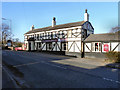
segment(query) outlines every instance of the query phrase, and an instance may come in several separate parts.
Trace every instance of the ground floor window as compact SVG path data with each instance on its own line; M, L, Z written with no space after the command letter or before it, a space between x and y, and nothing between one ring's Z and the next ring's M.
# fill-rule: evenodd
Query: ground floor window
M41 42L39 42L38 45L39 48L41 48Z
M62 51L65 51L66 49L66 43L62 43Z
M51 50L52 48L52 42L48 43L46 43L47 47L47 50Z
M31 50L31 43L29 43L29 49L27 50Z
M94 43L93 44L93 51L98 52L102 51L101 50L101 42L96 42Z

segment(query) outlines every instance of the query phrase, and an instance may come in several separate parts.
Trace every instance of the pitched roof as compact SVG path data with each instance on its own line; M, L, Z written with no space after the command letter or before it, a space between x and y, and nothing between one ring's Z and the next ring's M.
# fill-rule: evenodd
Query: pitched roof
M98 34L90 34L90 36L88 36L85 40L85 42L90 42L103 41L120 41L120 33L116 32L117 33L112 33Z
M50 26L42 28L35 29L31 30L24 34L34 33L37 32L46 31L58 29L67 28L78 26L84 25L83 24L87 21L79 21L81 22L76 22L64 24L56 25L54 27Z

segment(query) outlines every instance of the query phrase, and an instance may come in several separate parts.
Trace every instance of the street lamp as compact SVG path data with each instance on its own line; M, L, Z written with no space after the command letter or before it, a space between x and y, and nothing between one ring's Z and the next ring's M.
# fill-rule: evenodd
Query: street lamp
M10 28L10 32L12 32L12 26L11 28L12 24L12 21L10 19L2 18L2 20L6 20L10 22L10 26L9 24Z
M2 18L2 20L4 20L4 21L9 21L9 24L8 25L9 27L8 27L8 32L10 34L12 33L12 27L11 26L12 25L12 21L10 19ZM3 38L3 33L4 31L2 31L2 44L3 44L3 39L6 41L6 35L5 35L5 37ZM3 30L5 29L3 26ZM10 39L12 39L10 38ZM5 33L6 34L6 33Z

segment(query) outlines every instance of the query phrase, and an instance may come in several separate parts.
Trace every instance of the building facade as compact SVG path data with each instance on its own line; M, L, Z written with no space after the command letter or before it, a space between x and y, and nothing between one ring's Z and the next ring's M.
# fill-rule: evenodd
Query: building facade
M88 15L87 10L86 8L84 16L84 20L82 21L70 23L58 25L56 25L56 18L54 17L53 16L52 25L47 27L41 28L39 28L35 29L33 24L33 26L32 26L31 30L24 34L24 41L26 48L26 50L30 51L39 50L37 51L42 51L59 52L65 52L66 55L77 55L81 57L82 53L83 53L84 49L83 41L91 34L94 34L94 29L92 25L89 21L89 13Z
M85 57L95 57L99 58L97 57L101 58L105 58L105 53L109 51L120 52L120 31L119 31L115 33L111 33L97 34L92 34L87 38L86 39L85 41L84 39L84 47Z

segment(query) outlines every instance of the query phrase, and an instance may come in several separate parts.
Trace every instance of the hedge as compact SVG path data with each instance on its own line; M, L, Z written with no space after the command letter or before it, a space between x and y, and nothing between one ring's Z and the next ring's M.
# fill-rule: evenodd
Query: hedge
M106 56L108 60L113 62L120 63L120 52L116 52L110 51L106 53Z

